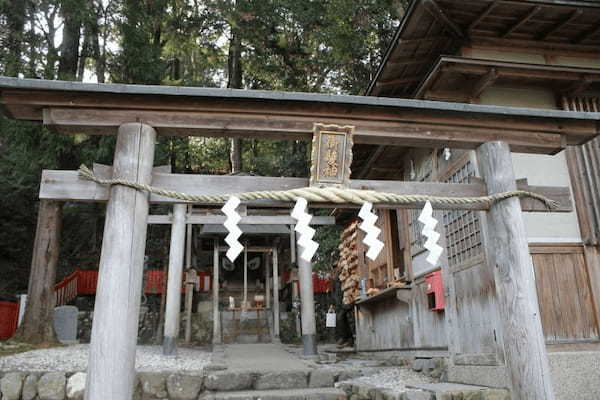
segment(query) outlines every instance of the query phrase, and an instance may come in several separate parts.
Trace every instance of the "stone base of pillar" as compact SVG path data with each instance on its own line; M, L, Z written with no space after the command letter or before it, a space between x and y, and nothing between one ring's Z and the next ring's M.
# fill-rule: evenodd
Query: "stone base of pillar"
M176 347L177 342L176 338L172 337L165 336L163 342L163 355L170 356L175 356L176 354Z
M317 351L317 344L315 335L303 335L302 337L303 349L303 356L314 356L318 354Z

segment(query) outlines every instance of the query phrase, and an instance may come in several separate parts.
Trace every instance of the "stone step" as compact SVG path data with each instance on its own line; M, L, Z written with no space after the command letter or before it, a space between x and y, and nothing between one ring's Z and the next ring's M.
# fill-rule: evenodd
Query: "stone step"
M510 396L509 391L504 389L498 389L481 386L442 382L441 383L423 384L405 385L409 390L403 394L406 400L431 400L451 398L457 398L488 400L509 400Z
M198 400L347 400L347 395L343 390L335 388L309 388L305 389L289 389L267 390L242 391L228 392L205 393L200 396Z
M223 328L234 329L232 328L251 329L257 329L259 326L264 328L268 326L267 320L249 320L241 322L239 321L233 321L224 321L222 324Z
M270 335L266 331L263 335L259 336L255 334L224 335L223 338L224 343L228 344L232 343L243 344L266 343L270 343L271 341Z
M233 370L216 371L208 374L204 382L205 389L209 391L218 392L264 390L333 388L336 381L339 377L341 372L336 370L316 369L291 369L287 370L267 371Z

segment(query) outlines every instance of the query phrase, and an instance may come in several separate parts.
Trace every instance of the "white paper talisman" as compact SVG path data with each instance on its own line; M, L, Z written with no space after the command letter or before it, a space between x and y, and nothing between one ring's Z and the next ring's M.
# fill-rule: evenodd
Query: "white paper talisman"
M332 313L328 312L326 315L326 327L331 328L335 328L336 326L336 313Z

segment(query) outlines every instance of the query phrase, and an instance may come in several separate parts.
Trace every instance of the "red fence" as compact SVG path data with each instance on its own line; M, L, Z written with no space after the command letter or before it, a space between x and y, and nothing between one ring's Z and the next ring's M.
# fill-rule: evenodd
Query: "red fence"
M98 278L98 270L83 270L77 269L76 271L54 286L56 299L56 306L67 304L79 295L88 295L95 294ZM145 273L145 279L144 292L147 294L162 294L164 277L163 270L147 270ZM196 290L205 291L209 291L212 286L212 279L210 274L201 272L198 273L199 283ZM184 285L182 285L182 292L186 291Z
M324 274L316 272L312 272L313 284L313 293L327 293L331 292L332 288L332 280L329 274ZM289 269L282 274L283 285L292 281L292 275ZM296 278L297 280L297 274L295 274Z
M0 339L7 339L13 336L17 328L18 319L19 311L19 303L17 302L0 301Z
M145 293L150 294L162 294L163 286L164 275L162 270L147 270L145 276L146 281L144 289ZM207 291L211 290L212 286L212 275L204 272L199 272L197 275L199 279L199 282L195 290L202 291ZM185 292L185 284L183 284L186 278L184 272L183 277L182 288L182 292ZM206 279L206 278L208 278L208 283Z
M59 306L67 304L77 297L78 293L78 277L79 271L78 269L66 278L54 286L55 296L55 305Z
M96 290L97 283L98 277L98 270L77 270L78 274L77 281L77 291L79 295L88 295L95 294Z

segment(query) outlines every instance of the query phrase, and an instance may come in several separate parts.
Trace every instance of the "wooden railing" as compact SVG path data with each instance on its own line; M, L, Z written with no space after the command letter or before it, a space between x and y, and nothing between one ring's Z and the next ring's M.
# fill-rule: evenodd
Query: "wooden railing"
M55 296L55 306L61 306L67 304L77 297L78 293L78 279L79 271L78 269L66 278L54 286Z

